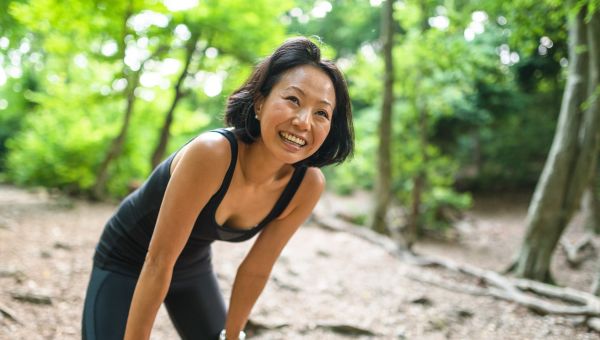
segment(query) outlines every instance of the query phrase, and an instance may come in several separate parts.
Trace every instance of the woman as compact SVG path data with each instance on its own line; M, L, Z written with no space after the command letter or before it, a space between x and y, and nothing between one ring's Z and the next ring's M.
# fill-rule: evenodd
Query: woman
M353 151L353 132L349 96L343 76L333 63L320 58L320 49L307 38L296 38L285 42L270 56L259 64L245 84L229 97L224 121L230 128L207 132L199 135L160 164L143 185L124 200L107 224L96 249L93 268L84 306L82 333L84 339L148 339L159 306L164 302L171 319L183 339L240 339L252 308L263 289L273 265L286 243L311 212L324 188L325 181L319 167L344 161ZM210 244L215 240L238 242L249 238L260 234L237 271L227 312L210 263Z

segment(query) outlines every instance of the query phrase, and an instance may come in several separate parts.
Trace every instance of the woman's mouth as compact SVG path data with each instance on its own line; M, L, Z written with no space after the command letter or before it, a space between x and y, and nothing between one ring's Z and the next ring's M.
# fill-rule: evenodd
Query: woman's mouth
M285 132L280 132L279 134L282 139L287 142L293 143L295 145L302 147L306 145L306 140L298 136Z

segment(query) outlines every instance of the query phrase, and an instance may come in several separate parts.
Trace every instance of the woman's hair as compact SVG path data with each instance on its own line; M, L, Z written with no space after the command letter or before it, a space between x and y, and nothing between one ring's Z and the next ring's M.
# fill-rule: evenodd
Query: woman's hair
M254 103L256 99L261 97L266 98L285 72L295 67L306 65L311 65L320 69L328 75L334 85L336 101L329 133L322 145L315 153L306 159L293 165L298 166L312 166L319 167L342 162L353 153L354 142L351 105L346 83L342 74L332 61L321 59L320 48L307 38L301 37L288 40L276 49L274 53L260 62L245 83L228 98L224 120L227 126L232 126L237 136L245 143L252 144L260 135L260 127L259 122L255 117Z

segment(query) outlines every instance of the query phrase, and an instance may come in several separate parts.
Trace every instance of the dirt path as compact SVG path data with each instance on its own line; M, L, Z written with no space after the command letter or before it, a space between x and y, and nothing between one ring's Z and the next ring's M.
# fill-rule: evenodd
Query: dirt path
M328 232L308 224L303 226L284 251L265 290L252 313L252 320L276 328L257 335L254 339L344 339L350 337L331 331L326 325L345 324L370 330L377 335L353 338L367 339L600 339L596 333L591 333L568 318L538 316L517 305L484 297L477 297L448 291L411 280L410 276L434 275L454 280L462 279L439 270L417 268L393 258L380 249L347 234ZM93 250L104 223L115 208L114 204L95 204L50 196L42 191L31 192L2 184L0 191L0 306L14 318L0 314L0 339L78 339L83 298L90 269ZM417 250L492 269L502 269L520 244L527 197L483 199L460 225L461 237L458 243L423 242ZM228 296L236 268L250 245L249 241L241 244L215 243L214 261L224 295ZM567 268L560 253L552 264L559 283L586 290L594 275L596 259L586 262L578 272ZM368 197L357 195L353 200L327 195L320 204L319 209L345 209L354 212L367 208ZM161 309L151 339L178 339L165 313ZM50 305L19 301L15 296L28 294L49 299ZM574 240L581 234L576 228L570 228L568 238Z

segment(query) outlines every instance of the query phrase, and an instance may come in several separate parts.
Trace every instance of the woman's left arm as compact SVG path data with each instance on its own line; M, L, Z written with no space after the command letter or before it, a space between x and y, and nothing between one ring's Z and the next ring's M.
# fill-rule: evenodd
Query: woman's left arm
M275 220L267 225L261 233L245 258L238 268L232 291L226 324L227 339L237 339L237 335L244 328L252 308L262 291L269 277L274 264L286 244L299 227L309 216L317 202L325 186L325 178L318 168L309 168L303 181L290 204L290 212L283 217Z

